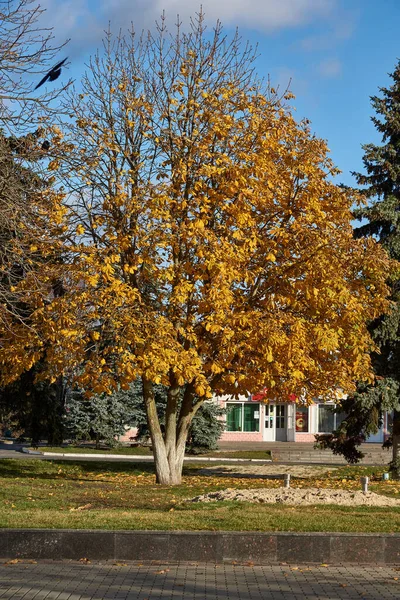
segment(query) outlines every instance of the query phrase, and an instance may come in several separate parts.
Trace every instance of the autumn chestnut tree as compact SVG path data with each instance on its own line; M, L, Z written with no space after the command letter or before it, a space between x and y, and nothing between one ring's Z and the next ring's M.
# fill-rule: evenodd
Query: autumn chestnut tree
M170 38L162 22L156 34L137 40L134 35L115 39L109 33L102 53L95 56L83 80L81 94L71 95L68 109L72 119L51 146L54 156L49 168L64 181L63 232L52 239L63 254L63 295L37 303L30 330L22 338L17 328L5 334L0 360L9 365L9 378L17 376L31 356L39 357L44 346L49 379L62 372L76 378L81 386L96 393L110 392L140 378L153 445L158 483L180 483L186 438L191 421L204 400L218 393L238 394L267 387L271 398L287 398L289 393L328 398L334 389L351 392L355 381L370 378L370 352L373 346L365 323L388 309L385 279L391 267L385 252L371 239L353 240L350 209L355 199L331 181L337 172L328 157L326 143L312 135L306 123L297 124L285 103L288 98L279 96L255 78L253 50L241 46L238 37L226 40L219 24L209 38L200 15L187 35L178 30ZM165 432L161 431L152 387L159 382L168 387Z

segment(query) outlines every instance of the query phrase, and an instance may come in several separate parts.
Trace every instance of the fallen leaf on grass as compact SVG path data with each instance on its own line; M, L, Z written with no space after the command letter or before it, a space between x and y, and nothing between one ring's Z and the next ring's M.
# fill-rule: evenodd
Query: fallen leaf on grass
M93 505L89 503L88 504L80 506L76 508L73 507L69 509L71 511L69 512L76 511L89 510Z
M16 564L22 561L19 560L21 559L13 559L8 561L2 564L6 565L11 565Z
M82 558L81 559L80 557L79 562L83 563L88 564L91 562L88 558L84 557Z

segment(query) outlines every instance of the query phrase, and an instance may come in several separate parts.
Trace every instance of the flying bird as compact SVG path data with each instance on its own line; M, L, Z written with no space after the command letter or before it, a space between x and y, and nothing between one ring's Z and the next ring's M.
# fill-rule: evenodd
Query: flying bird
M56 80L59 77L61 73L61 68L64 64L66 61L68 57L65 58L65 59L55 65L41 80L34 89L36 90L37 89L44 84L47 80L52 81Z

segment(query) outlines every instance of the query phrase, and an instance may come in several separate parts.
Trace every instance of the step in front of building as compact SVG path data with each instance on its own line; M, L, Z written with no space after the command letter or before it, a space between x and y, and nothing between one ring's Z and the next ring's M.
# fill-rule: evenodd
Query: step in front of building
M340 455L336 455L329 451L318 451L318 450L309 452L293 451L287 451L278 449L280 450L272 450L272 458L274 462L293 462L329 464L348 464L344 457ZM391 459L391 455L387 451L375 452L367 453L365 455L359 464L370 465L387 465Z

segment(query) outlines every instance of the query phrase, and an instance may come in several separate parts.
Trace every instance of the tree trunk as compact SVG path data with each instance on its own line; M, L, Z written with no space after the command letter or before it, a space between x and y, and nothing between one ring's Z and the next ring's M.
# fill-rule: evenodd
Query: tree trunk
M62 377L59 377L56 383L50 386L48 392L51 404L48 408L48 444L52 446L57 446L62 444L64 440L63 421L63 416L65 401L65 386Z
M176 441L177 419L177 410L181 389L177 384L172 373L169 380L172 380L173 385L169 387L167 397L167 402L165 420L165 444L168 461L170 468L176 463Z
M400 479L400 411L394 411L393 422L393 430L392 434L393 440L392 469L392 476L397 479Z
M143 377L142 379L143 391L143 395L150 434L151 438L154 457L157 483L168 485L170 484L170 471L165 444L162 433L158 416L152 383Z
M181 389L179 386L171 386L168 392L165 437L162 433L158 416L152 383L142 377L143 393L149 430L152 442L157 483L165 485L177 485L181 484L183 464L187 437L191 421L200 406L201 402L193 406L193 392L191 384L186 387L179 416L178 418L177 411L178 402Z

